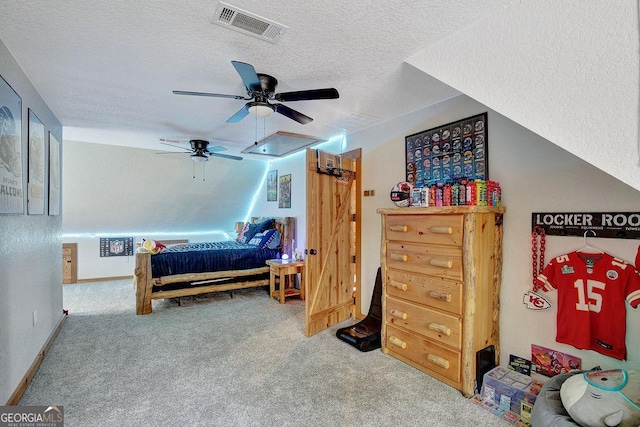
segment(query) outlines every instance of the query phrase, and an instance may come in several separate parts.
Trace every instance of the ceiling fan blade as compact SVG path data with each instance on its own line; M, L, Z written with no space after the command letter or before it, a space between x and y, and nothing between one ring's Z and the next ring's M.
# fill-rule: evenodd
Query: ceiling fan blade
M334 88L326 88L324 89L320 89L308 90L289 92L280 93L275 95L275 99L282 102L291 101L313 100L320 99L334 99L339 98L339 92Z
M161 142L159 143L165 145L170 146L184 150L186 150L186 147L176 145L167 143L165 142ZM186 151L184 152L188 152L190 151Z
M246 105L238 111L225 122L230 123L236 123L240 121L249 114L249 109L248 105L244 104Z
M164 151L166 152L157 152L154 154L189 154L192 152L188 151L180 152Z
M224 154L214 153L210 153L210 156L214 156L224 158L235 160L243 160L243 158L242 157Z
M314 120L313 119L305 115L282 104L271 104L275 107L275 111L285 116L302 124L307 124Z
M221 151L225 151L228 149L222 146L214 146L212 147L207 147L207 151L210 153L212 153Z
M238 95L232 95L213 93L200 92L182 91L175 91L174 89L173 93L179 95L201 96L208 97L230 98L233 99L246 99L244 100L250 99L252 98L246 98L242 96Z
M261 90L261 86L260 81L254 67L249 64L237 61L230 61L240 76L245 86L248 90Z

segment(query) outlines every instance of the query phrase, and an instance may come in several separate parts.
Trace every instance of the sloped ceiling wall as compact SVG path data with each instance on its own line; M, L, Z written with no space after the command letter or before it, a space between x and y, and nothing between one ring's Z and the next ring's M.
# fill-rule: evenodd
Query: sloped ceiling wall
M640 189L638 129L639 60L638 4L636 0L607 1L597 0L541 0L536 2L520 1L459 32L408 59L408 63L475 99L636 189Z
M159 155L153 150L65 140L63 155L63 230L65 234L122 233L134 235L162 232L187 233L199 232L204 234L216 231L233 231L234 222L243 220L249 212L257 186L261 182L267 166L264 162L247 159L236 161L213 157L209 162L194 164L186 154L171 154Z

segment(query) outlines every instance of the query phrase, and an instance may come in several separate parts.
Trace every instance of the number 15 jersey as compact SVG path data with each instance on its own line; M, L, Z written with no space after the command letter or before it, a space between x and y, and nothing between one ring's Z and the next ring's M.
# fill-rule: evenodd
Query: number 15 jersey
M546 291L558 289L557 334L555 341L568 344L580 349L589 349L620 360L626 359L626 311L625 300L635 309L640 303L640 276L633 266L606 253L592 254L572 252L552 259L536 280L536 285Z

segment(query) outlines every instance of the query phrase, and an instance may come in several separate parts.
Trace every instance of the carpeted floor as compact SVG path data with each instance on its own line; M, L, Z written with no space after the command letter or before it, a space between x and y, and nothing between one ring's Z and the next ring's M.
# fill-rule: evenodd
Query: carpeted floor
M182 298L181 307L173 300L154 301L152 315L135 316L135 294L130 280L64 285L64 308L69 310L69 317L19 404L24 405L64 405L66 426L392 426L505 426L510 424L464 398L457 390L377 350L363 353L336 338L335 329L354 322L347 321L309 338L304 336L304 301L290 299L284 306L270 298L264 289L235 290L233 299L226 293Z

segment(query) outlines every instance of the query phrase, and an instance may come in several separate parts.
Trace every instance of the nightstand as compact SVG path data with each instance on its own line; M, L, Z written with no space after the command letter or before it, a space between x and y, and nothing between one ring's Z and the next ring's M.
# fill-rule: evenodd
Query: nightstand
M305 261L275 259L265 261L270 268L270 297L280 300L281 305L285 303L286 297L295 296L299 296L302 301L305 297L304 271ZM295 279L295 275L300 274L300 290L294 288ZM279 277L280 281L279 291L275 289L276 276ZM290 287L285 286L288 282ZM287 276L289 279L287 282Z

